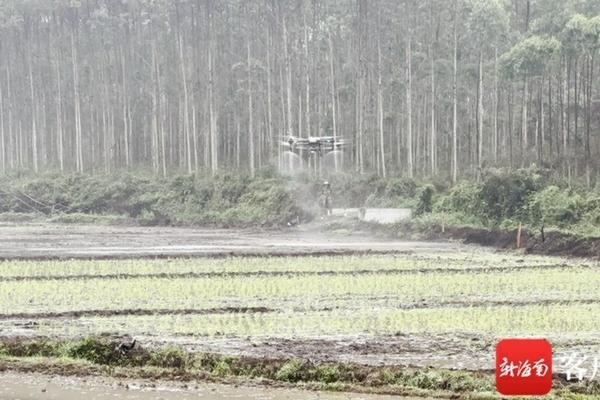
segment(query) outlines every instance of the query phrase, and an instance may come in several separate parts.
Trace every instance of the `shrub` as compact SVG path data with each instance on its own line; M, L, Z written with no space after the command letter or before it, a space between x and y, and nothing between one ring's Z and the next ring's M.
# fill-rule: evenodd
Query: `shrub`
M493 171L486 176L482 185L480 194L482 205L480 212L491 221L498 222L505 218L511 218L516 216L520 216L524 209L529 196L541 187L541 176L533 170L521 170L512 171Z
M458 371L443 371L441 374L441 384L440 382L441 389L450 391L455 392L463 392L481 390L481 383L478 383L471 374Z
M304 361L297 359L292 359L283 364L276 374L276 379L281 381L294 382L305 380L304 365Z
M415 181L411 178L392 178L388 180L385 189L385 197L406 197L411 198L415 196L417 191L417 185Z
M114 363L121 357L115 349L115 343L110 341L97 338L88 337L68 345L63 350L63 354L71 358L82 359L89 361L96 364L110 365Z
M416 371L414 375L408 380L407 385L415 387L422 389L432 390L436 390L440 388L442 381L439 375L433 371L429 372Z
M231 370L230 360L224 358L219 360L218 360L213 367L211 373L215 376L221 377L225 377L232 374L232 368Z
M584 202L583 207L583 214L582 219L595 226L600 226L600 194L596 191L591 193L588 197Z
M482 204L480 194L481 187L479 185L472 183L462 182L451 188L449 193L438 200L433 207L435 211L442 212L458 212L473 215L481 215L481 210Z
M329 365L323 364L325 365L320 365L315 368L314 373L314 380L324 383L331 383L339 381L341 375L338 367L334 365Z
M188 357L186 353L183 349L176 347L170 346L163 348L159 349L151 353L150 365L163 368L174 368L181 369L185 368L188 362Z
M432 202L434 191L434 187L431 185L427 185L422 188L420 192L418 202L415 211L415 215L419 216L432 211Z
M555 186L550 186L538 192L532 194L528 202L527 207L530 225L537 226L547 225L561 227L566 227L580 221L585 208L583 199L579 195L572 193L568 190L562 190Z
M115 175L47 175L30 177L24 176L17 179L3 178L3 187L6 195L0 197L0 211L9 215L43 215L60 222L98 222L91 215L117 215L134 219L143 225L176 224L246 225L251 224L266 224L270 225L285 224L297 216L308 217L295 203L285 181L266 171L255 178L225 174L216 176L194 175L183 175L166 178L140 177L129 174Z

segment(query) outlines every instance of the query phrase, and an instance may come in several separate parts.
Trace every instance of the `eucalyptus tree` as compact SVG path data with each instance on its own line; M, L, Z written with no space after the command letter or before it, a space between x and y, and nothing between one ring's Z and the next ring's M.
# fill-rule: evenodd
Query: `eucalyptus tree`
M559 161L565 176L586 177L591 186L598 171L593 162L600 155L596 99L600 90L597 59L600 4L592 0L501 1L497 0L379 0L372 2L361 0L183 0L87 1L5 0L0 3L0 169L6 172L17 169L98 172L144 169L163 175L178 171L215 173L230 168L253 174L266 165L280 165L282 149L277 137L327 135L353 139L353 148L341 159L335 156L333 168L383 175L437 176L455 181L478 174L489 164L512 167L514 143L519 143L522 166L535 154L540 165L552 166Z

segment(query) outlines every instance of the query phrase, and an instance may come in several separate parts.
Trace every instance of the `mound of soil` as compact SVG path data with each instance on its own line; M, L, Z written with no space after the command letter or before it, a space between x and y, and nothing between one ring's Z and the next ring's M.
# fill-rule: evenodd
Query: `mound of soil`
M600 259L600 238L585 237L578 235L554 231L546 232L543 239L541 233L533 233L523 229L521 233L521 247L525 249L526 253L583 257ZM464 227L455 228L447 226L443 233L441 227L434 227L426 234L428 239L457 239L469 244L475 244L505 249L517 249L517 230L506 230Z

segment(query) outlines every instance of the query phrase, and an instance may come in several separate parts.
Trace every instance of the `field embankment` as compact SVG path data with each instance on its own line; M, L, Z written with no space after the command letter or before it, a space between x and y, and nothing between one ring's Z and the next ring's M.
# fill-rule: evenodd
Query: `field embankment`
M463 227L433 225L429 226L416 226L409 224L401 224L394 227L378 228L370 227L375 231L382 231L393 237L408 239L441 241L446 240L458 240L466 244L473 244L497 248L514 250L521 249L527 253L533 254L566 256L590 258L600 258L600 238L587 236L581 234L551 230L545 232L543 239L540 232L532 232L527 229L522 229L520 237L520 244L518 244L518 229L508 229L461 226Z

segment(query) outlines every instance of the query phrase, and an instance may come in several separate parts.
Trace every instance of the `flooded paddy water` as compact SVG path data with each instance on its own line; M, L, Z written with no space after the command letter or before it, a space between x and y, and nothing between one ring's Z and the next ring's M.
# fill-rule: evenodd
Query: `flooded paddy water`
M269 255L283 256L288 255L306 255L378 253L393 253L417 250L454 251L465 247L457 243L431 242L418 242L376 238L361 232L349 233L342 235L319 231L310 226L278 231L249 229L207 229L172 227L145 227L43 224L5 224L0 224L0 259L47 259L134 258L199 257Z

